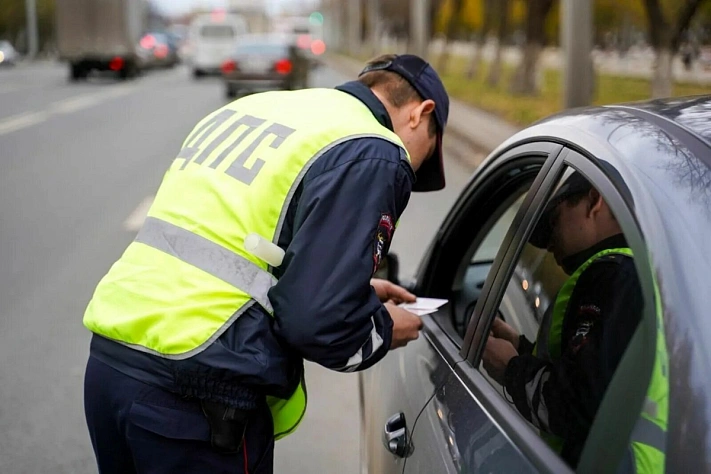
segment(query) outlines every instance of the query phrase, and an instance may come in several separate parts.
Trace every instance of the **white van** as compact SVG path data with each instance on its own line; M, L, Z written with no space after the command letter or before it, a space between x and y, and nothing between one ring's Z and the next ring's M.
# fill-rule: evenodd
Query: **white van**
M200 77L207 74L219 74L221 63L231 55L240 36L248 32L247 24L244 18L239 15L218 12L200 15L194 19L190 26L191 62L194 77Z

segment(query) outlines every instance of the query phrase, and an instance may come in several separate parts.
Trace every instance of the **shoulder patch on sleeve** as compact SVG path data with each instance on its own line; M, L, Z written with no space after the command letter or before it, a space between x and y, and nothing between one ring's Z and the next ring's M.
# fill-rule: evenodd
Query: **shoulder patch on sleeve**
M373 256L373 261L374 265L373 270L373 274L375 274L379 267L382 260L383 256L387 254L395 228L395 224L392 215L388 213L382 213L379 220L374 239Z

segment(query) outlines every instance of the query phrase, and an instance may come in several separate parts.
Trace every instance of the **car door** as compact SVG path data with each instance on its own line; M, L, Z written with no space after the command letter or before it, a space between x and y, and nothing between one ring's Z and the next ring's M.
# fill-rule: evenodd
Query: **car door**
M483 374L472 369L465 358L468 348L465 336L472 314L477 314L486 299L488 282L492 281L503 263L501 259L521 228L527 224L529 210L539 205L538 191L549 184L547 177L559 158L562 147L547 142L536 142L513 147L493 160L494 165L472 181L453 211L429 252L419 272L418 287L422 293L448 298L450 303L425 321L425 336L440 356L430 379L437 381L435 390L420 414L412 434L413 452L406 462L405 473L457 472L534 472L534 466L518 449L513 441L501 431L498 421L493 420L477 401L479 396L471 393L472 384L464 381ZM534 336L538 323L534 316L520 322ZM490 398L495 400L501 396L487 383ZM439 331L431 330L430 326L437 326Z
M546 173L540 171L550 168L562 147L544 142L525 144L506 151L484 163L474 175L447 218L427 253L418 275L414 290L420 296L448 298L449 302L436 313L423 318L424 328L422 337L405 348L391 352L384 360L361 375L362 425L362 446L367 472L392 473L419 469L411 472L444 472L442 465L449 465L451 472L458 472L454 461L441 453L428 451L436 445L415 440L414 450L393 454L392 450L397 447L397 434L404 434L408 446L419 415L428 402L440 403L435 395L443 390L453 393L445 388L452 381L453 369L464 359L461 353L468 316L475 305L487 275L496 268L494 259L500 247L509 245L512 235L508 230L529 204ZM423 438L431 438L433 433L422 430ZM394 446L383 446L383 438ZM441 459L431 465L427 459Z
M551 196L574 172L582 175L606 202L620 227L618 231L632 251L636 275L626 277L639 279L643 305L630 306L622 313L625 319L636 314L640 321L630 334L620 360L592 416L591 423L577 462L576 472L634 472L634 458L628 449L645 396L654 359L655 295L647 250L632 209L622 190L625 184L610 171L610 166L593 156L565 149L548 174L521 223L507 249L500 249L496 259L502 261L496 274L490 274L484 287L485 299L477 308L467 329L464 345L465 359L452 369L451 383L445 385L441 399L450 407L450 424L462 439L460 451L469 450L463 458L463 473L482 469L488 472L524 472L531 468L541 472L570 472L570 466L539 437L539 429L518 411L513 399L487 374L480 361L487 343L492 320L499 316L514 326L517 320L529 318L537 321L554 301L567 276L562 274L549 250L533 247L529 238ZM603 319L587 319L586 305L571 313L578 316L576 337L585 338L590 324L596 324ZM568 407L581 401L573 386L559 385L565 393L576 394L565 400L564 406ZM423 411L435 412L439 408L432 404ZM420 429L419 423L414 436L417 443ZM561 407L546 407L544 412L553 411ZM504 445L499 436L509 440L510 445ZM505 453L511 450L518 453L518 457ZM651 443L660 441L651 437L646 440ZM603 280L596 280L596 284L604 284ZM478 414L482 409L486 416ZM487 428L491 422L495 427Z

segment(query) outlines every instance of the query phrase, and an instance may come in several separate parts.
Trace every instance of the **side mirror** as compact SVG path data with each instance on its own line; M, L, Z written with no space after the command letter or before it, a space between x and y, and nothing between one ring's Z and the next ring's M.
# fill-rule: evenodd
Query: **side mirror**
M381 261L380 265L373 278L378 278L387 280L399 285L399 260L396 254L392 253L388 253Z

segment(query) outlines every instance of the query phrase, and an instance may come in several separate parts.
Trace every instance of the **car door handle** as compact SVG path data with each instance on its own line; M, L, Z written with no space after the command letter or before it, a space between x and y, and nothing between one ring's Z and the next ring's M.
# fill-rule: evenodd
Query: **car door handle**
M392 416L386 421L383 434L383 442L387 450L396 456L401 458L405 458L410 456L414 450L410 437L404 413L401 412Z

